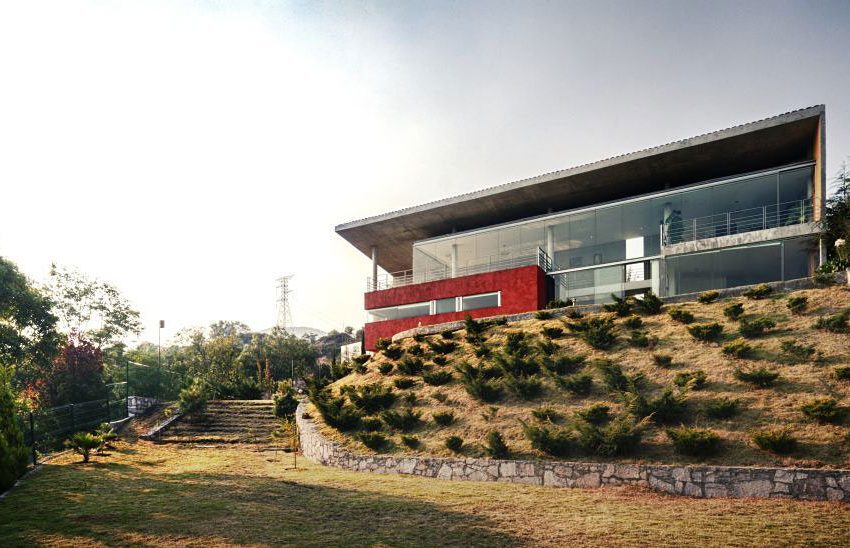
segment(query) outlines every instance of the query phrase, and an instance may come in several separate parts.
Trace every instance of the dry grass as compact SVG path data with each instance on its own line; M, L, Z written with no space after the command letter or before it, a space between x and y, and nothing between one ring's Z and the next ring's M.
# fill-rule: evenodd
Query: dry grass
M649 390L656 393L671 384L677 372L702 368L708 375L706 388L689 393L689 423L717 430L723 441L721 452L707 460L678 456L661 428L651 428L639 453L629 460L636 462L703 462L719 464L750 465L772 464L843 467L850 465L844 437L848 429L843 425L822 425L806 420L798 408L816 396L831 396L850 407L850 383L833 379L832 372L837 365L850 365L850 335L813 329L817 316L834 313L850 305L850 292L840 286L775 295L765 300L727 299L707 305L695 303L676 305L694 313L697 322L717 321L724 326L724 335L716 344L695 342L682 324L672 321L667 314L645 317L641 329L660 340L653 350L630 347L626 341L629 330L619 325L619 343L609 351L594 350L572 333L555 340L563 353L586 354L589 361L603 357L620 363L629 372L643 372L649 381ZM479 402L469 396L457 380L445 386L431 387L419 381L414 388L426 420L435 412L453 410L460 420L450 427L437 427L430 421L416 433L425 444L415 452L405 448L395 434L391 453L450 455L443 442L446 437L457 434L467 441L466 455L482 455L481 441L492 428L500 431L516 456L543 456L532 449L523 434L519 420L532 421L531 410L544 404L570 416L577 409L598 402L610 403L614 412L620 408L617 396L602 387L598 374L589 367L595 378L595 390L587 397L572 396L546 379L544 396L534 401L522 401L506 393L499 403L495 419L482 417L491 405ZM735 300L745 303L745 317L768 316L778 324L766 336L748 341L757 348L752 359L737 360L723 355L721 345L738 337L737 323L726 319L721 310ZM750 440L752 430L776 424L789 425L800 440L800 450L788 457L776 457L757 448ZM542 326L565 327L560 318L545 321L529 320L487 330L487 345L497 351L509 332L524 331L539 338ZM736 366L775 366L783 376L773 388L756 389L733 378ZM706 399L726 396L741 399L743 413L729 420L710 420L700 411ZM784 357L780 348L781 340L792 338L805 344L814 344L822 359L795 365ZM367 374L351 374L335 384L391 383L396 374L387 377L377 372L377 365L387 359L379 355L368 363ZM463 343L463 330L454 337L461 347L449 356L448 370L461 361L478 364L469 345ZM788 295L806 295L810 302L804 314L793 315L786 307ZM325 427L322 432L358 452L369 452L357 440ZM652 353L673 355L673 367L665 369L654 365ZM432 399L435 392L445 392L450 399L445 405ZM407 339L405 347L417 344Z
M789 545L847 545L850 541L850 516L842 504L773 500L705 500L671 497L634 489L563 489L495 483L453 482L401 476L386 476L325 468L299 460L299 469L293 472L290 454L255 451L254 447L230 446L219 448L186 447L138 442L120 443L117 451L88 465L79 464L77 456L65 455L50 463L0 503L0 546L145 545L213 546L223 545L380 546L455 545L459 546L712 545L746 546Z

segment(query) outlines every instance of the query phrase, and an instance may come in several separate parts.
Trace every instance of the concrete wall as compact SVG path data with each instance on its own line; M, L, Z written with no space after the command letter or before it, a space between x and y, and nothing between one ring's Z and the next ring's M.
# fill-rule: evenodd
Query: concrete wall
M635 485L673 494L696 497L732 497L791 498L815 500L850 501L850 470L701 466L652 465L516 460L498 460L471 458L459 459L354 454L325 439L310 419L304 417L305 406L302 402L296 413L302 452L308 458L321 464L358 471L388 474L403 474L448 480L493 481L560 487L598 488L604 486Z
M367 310L372 309L460 296L464 296L501 291L501 306L481 309L465 312L458 312L430 315L368 323L364 327L365 349L374 351L376 341L380 338L391 338L396 333L420 326L461 320L468 314L476 318L532 311L543 308L548 299L546 274L537 266L532 265L518 268L423 283L365 293L365 306Z

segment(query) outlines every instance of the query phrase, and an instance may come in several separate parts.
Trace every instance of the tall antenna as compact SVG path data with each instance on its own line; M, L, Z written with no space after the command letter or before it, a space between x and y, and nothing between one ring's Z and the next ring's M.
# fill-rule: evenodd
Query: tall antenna
M291 308L290 307L289 296L292 291L289 286L289 282L293 275L285 275L277 279L277 327L284 329L291 326L292 322Z

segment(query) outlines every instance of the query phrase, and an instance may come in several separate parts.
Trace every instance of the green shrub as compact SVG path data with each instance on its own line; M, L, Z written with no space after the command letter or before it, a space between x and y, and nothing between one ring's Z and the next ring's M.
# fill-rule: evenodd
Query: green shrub
M94 430L94 435L98 437L101 443L98 448L98 453L102 453L106 449L114 449L111 443L119 439L117 432L113 429L109 422L103 422Z
M432 398L441 403L446 403L448 400L448 395L444 392L439 391L432 394Z
M434 386L442 386L452 381L453 377L451 371L439 370L437 371L427 372L422 375L423 380L426 384Z
M622 298L613 293L612 292L611 297L613 301L612 303L603 305L603 309L607 312L612 312L621 317L629 316L632 311L632 300L626 296Z
M775 327L775 322L769 318L763 317L757 317L755 318L741 318L739 325L739 331L741 335L747 338L754 338L762 336L766 331Z
M556 300L551 300L547 303L546 308L549 309L553 309L564 308L570 306L570 303L562 300L554 299Z
M478 346L474 348L473 353L478 358L485 358L490 356L491 352L490 348L486 346L483 343Z
M660 367L668 368L672 366L673 361L673 357L669 355L665 354L653 354L653 360L656 365Z
M403 348L399 346L395 345L391 345L383 350L383 354L390 360L394 361L399 359L405 352Z
M347 404L344 397L334 397L327 388L321 389L313 388L309 391L310 399L321 415L325 423L329 426L343 432L356 429L360 425L361 419L361 413L353 406Z
M421 444L420 440L415 436L404 434L400 436L402 444L411 449L417 449Z
M379 431L383 429L384 423L379 419L375 417L366 417L361 420L361 425L364 431L369 432L374 432Z
M279 418L290 418L294 416L299 402L296 396L295 391L289 383L281 386L277 392L275 393L273 398L274 404L274 414Z
M373 383L371 384L366 384L351 388L348 393L349 401L359 410L369 415L390 407L395 403L396 397L391 387L382 385L381 383Z
M552 318L553 317L552 313L546 310L539 310L534 313L534 315L535 319L540 320L547 320Z
M531 411L533 417L538 420L542 422L558 422L563 418L563 414L553 408L549 407L540 407Z
M387 410L381 413L381 420L389 427L404 432L409 432L421 424L421 412L415 411L411 408L406 408L401 411Z
M4 491L14 485L18 478L25 473L29 458L27 448L24 442L24 435L17 421L18 406L16 404L16 394L11 385L12 369L0 366L0 492Z
M451 411L445 411L443 412L436 412L432 414L432 418L435 424L439 426L448 426L454 423L456 419L455 414Z
M744 312L744 308L742 303L733 303L723 308L724 316L733 321L738 320Z
M707 384L707 374L702 370L696 370L694 371L685 371L677 373L674 378L674 384L680 387L687 387L693 390L700 390Z
M846 381L850 381L850 366L839 366L841 367L836 367L834 371L835 377L838 380Z
M421 333L416 333L418 334L413 335L413 340L419 343L424 342L426 337L425 338L425 334Z
M466 342L473 344L478 344L482 343L484 339L483 335L486 327L483 323L475 320L468 314L465 317Z
M526 377L508 374L504 378L503 383L518 397L527 400L533 399L539 397L542 393L542 383L540 379L536 377Z
M610 360L597 360L594 365L601 375L603 382L609 389L617 391L624 391L634 387L642 382L644 378L639 374L631 375L626 374L621 365Z
M579 410L575 412L576 417L591 424L598 425L603 424L611 420L610 411L610 406L601 403L597 403Z
M797 446L797 441L789 429L785 428L776 428L776 427L753 432L752 438L755 444L760 448L764 450L779 454L788 454L794 451Z
M485 451L488 456L495 459L507 459L510 455L510 451L501 434L497 431L493 430L488 433L485 439Z
M816 328L838 333L848 332L848 320L850 320L850 308L847 308L839 313L829 316L822 316L816 321L815 326Z
M630 413L639 418L651 417L653 421L659 424L672 424L681 421L687 413L687 391L675 391L671 388L666 388L659 396L649 399L635 390L624 392L622 396L624 407Z
M582 339L591 346L596 349L605 350L611 347L616 341L616 327L612 319L608 318L596 317L582 320L568 324L570 329L579 333Z
M766 284L760 284L750 288L742 292L742 295L750 299L757 300L765 298L773 292L772 288Z
M501 388L496 380L490 379L486 377L482 367L476 367L463 362L455 366L461 377L461 382L469 395L481 401L490 403L498 400L501 396Z
M797 362L807 361L814 357L817 353L814 344L801 344L792 339L787 339L780 342L783 353L790 361Z
M457 344L451 340L429 340L428 344L433 352L440 355L444 355L448 354L452 352L457 348Z
M828 397L816 398L801 406L802 413L808 418L820 423L836 423L841 421L845 414L845 410L839 406L838 402L834 398Z
M505 353L511 356L515 356L524 357L531 353L531 349L528 343L525 332L513 332L507 334L505 344L503 349Z
M541 427L530 425L521 420L524 434L531 443L533 448L547 454L559 457L565 457L571 453L575 442L570 432L564 429L554 429L547 427Z
M635 330L631 332L628 342L631 346L639 348L654 348L658 341L657 337L651 336L653 337L648 336L646 332Z
M827 286L835 284L835 273L831 270L824 269L824 267L828 267L828 264L824 264L816 270L814 274L813 279L816 285L823 286Z
M496 365L503 373L515 376L525 377L537 374L541 369L540 361L533 355L521 355L506 353L499 353L494 356L494 361Z
M578 433L578 443L586 451L593 454L603 456L618 456L632 454L639 445L644 432L651 422L648 417L638 421L632 415L625 414L617 416L605 425L592 424L585 421L576 422L576 429Z
M354 372L360 374L365 374L367 370L365 363L356 362L352 362L352 363L351 367Z
M389 348L392 343L391 339L387 338L380 338L376 341L375 346L377 351L383 351Z
M631 315L623 321L623 326L630 329L638 329L643 325L643 321L641 317L636 315Z
M454 338L454 332L451 330L444 330L440 332L440 336L445 340L449 340Z
M738 414L740 409L740 400L727 397L723 397L706 401L705 406L705 412L708 417L715 419L728 419Z
M195 378L189 387L180 390L178 400L178 408L182 414L201 413L205 408L207 404L209 396L208 389L203 380L199 378Z
M372 355L366 354L363 354L356 356L351 360L356 364L360 365L364 364L370 360L371 356Z
M583 367L586 359L586 355L567 355L563 356L560 356L554 359L546 359L542 362L545 369L553 374L562 375L575 373Z
M723 345L721 351L725 354L737 358L745 358L752 355L754 348L742 338L738 338Z
M398 378L393 381L394 386L399 389L408 389L414 386L415 382L414 378Z
M449 436L445 441L445 446L451 451L455 453L459 453L463 448L464 442L462 438L458 436Z
M432 357L432 362L436 365L440 366L444 366L448 364L448 360L445 356L439 355Z
M542 335L548 339L555 339L560 338L563 334L563 329L559 327L544 327L542 330Z
M647 290L642 297L637 297L633 299L632 303L635 309L644 314L649 315L654 315L661 312L663 305L663 301L650 290Z
M705 304L709 304L715 302L720 296L719 292L715 290L710 290L701 293L698 297L698 302Z
M687 455L700 457L713 455L717 452L720 446L720 437L716 432L706 429L695 428L683 426L666 430L666 434L671 440L677 452Z
M408 406L414 406L417 402L417 395L413 392L406 392L402 398L402 401Z
M760 368L744 369L736 369L734 373L735 378L743 382L749 383L761 388L771 387L780 376L779 372L771 370L765 367L758 367Z
M793 313L797 314L802 312L806 309L808 301L807 296L790 296L785 306Z
M397 369L399 373L407 375L420 375L424 369L424 364L421 358L408 356L398 363Z
M260 399L262 396L262 388L254 378L248 379L240 379L236 381L242 386L235 387L233 399ZM353 370L352 366L345 362L340 362L330 364L330 378L334 381L341 379L350 374ZM223 399L231 399L229 398L222 398L220 394L219 397Z
M695 319L694 315L690 312L684 309L680 308L673 308L668 310L668 315L675 321L684 324L691 324Z
M507 317L503 316L492 319L492 320L489 321L489 325L496 326L502 326L507 325L508 321L507 322Z
M696 324L687 326L687 329L691 336L700 341L714 341L718 339L722 333L723 330L723 326L715 322L710 323Z
M567 317L574 320L583 318L584 315L579 309L575 308L571 308L567 313Z
M545 357L549 357L557 352L559 348L557 344L553 341L545 338L537 341L537 349L539 354Z
M91 452L96 449L101 445L102 441L100 437L88 432L76 432L64 442L65 447L66 447L81 455L84 463L89 463Z
M419 356L423 355L424 351L422 347L420 345L416 344L411 346L407 349L407 353L411 356Z
M576 374L564 376L560 375L554 375L553 377L556 383L559 387L576 395L586 395L591 392L593 384L593 377L588 373L578 373Z
M379 432L363 432L358 435L358 438L364 446L374 451L378 451L386 446L388 441L385 435Z
M384 362L380 364L379 363L378 368L379 372L383 375L388 375L392 372L394 368L394 364L388 362Z

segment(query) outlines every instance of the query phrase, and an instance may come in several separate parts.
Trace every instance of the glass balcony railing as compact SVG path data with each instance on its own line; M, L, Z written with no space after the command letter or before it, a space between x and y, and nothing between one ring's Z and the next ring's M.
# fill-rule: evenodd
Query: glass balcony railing
M666 246L700 240L812 222L813 218L813 200L807 199L764 206L683 220L674 220L662 226L662 245Z
M481 259L457 267L453 270L448 264L443 268L420 271L409 270L380 275L376 278L368 277L366 287L367 292L387 289L471 275L510 269L524 266L537 265L546 272L552 270L552 264L551 260L545 251L539 247L530 249L518 250L508 255L492 256Z

